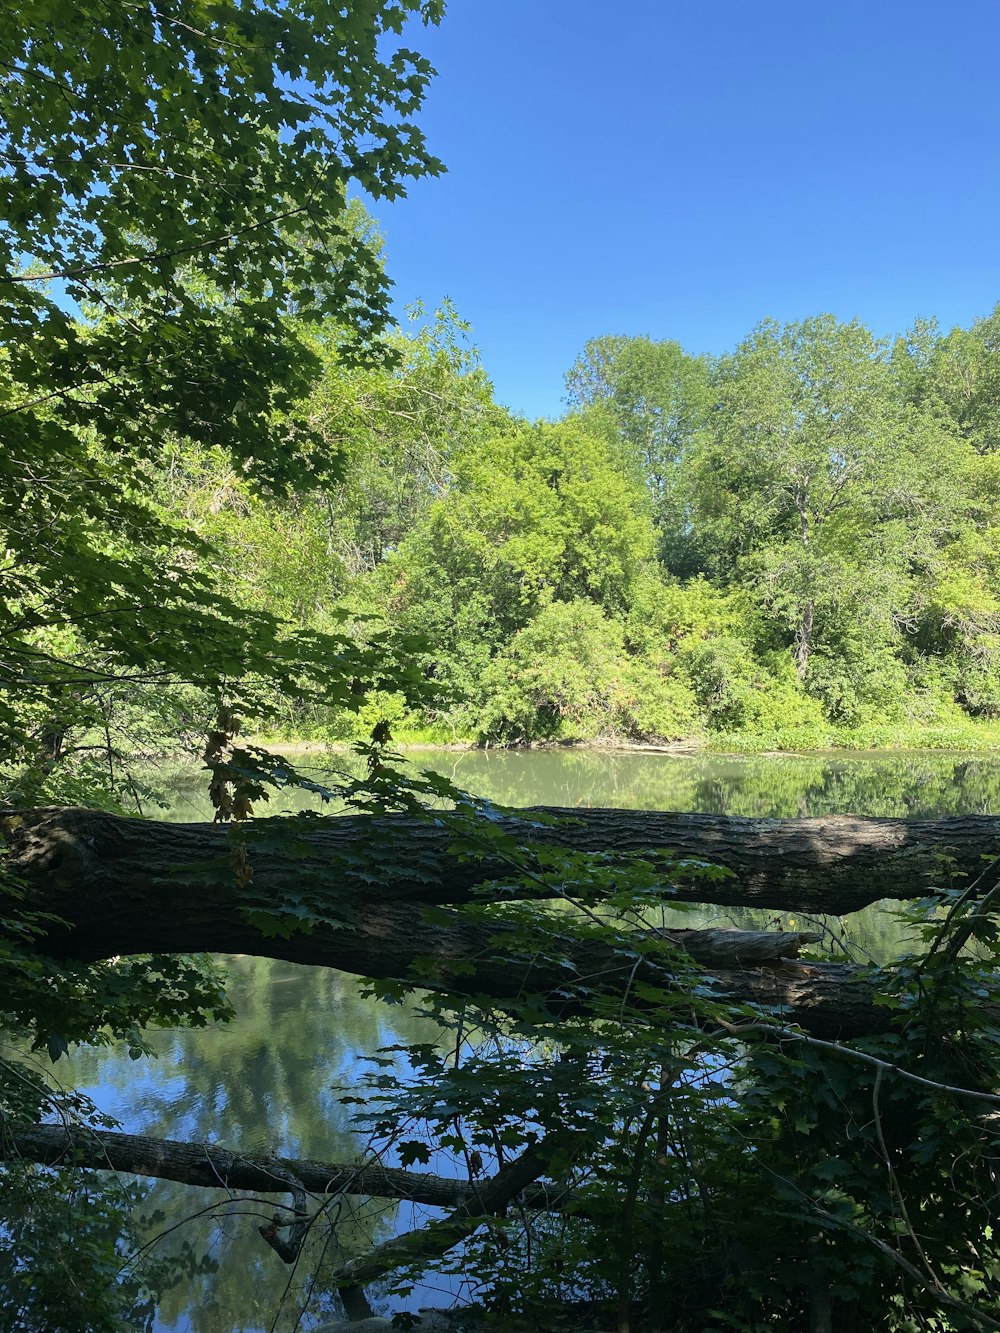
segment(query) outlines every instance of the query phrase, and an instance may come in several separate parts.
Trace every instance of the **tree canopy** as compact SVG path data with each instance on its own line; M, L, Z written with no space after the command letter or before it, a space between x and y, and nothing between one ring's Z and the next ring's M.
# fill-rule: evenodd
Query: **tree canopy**
M408 180L441 170L413 120L432 71L401 39L407 21L437 22L440 3L376 3L344 7L232 1L214 5L21 5L8 12L0 42L0 185L5 203L0 231L0 387L4 432L0 525L5 541L2 703L5 755L32 757L39 771L60 755L72 725L94 726L118 683L229 685L271 673L284 689L311 672L337 694L334 660L350 651L346 639L311 644L300 634L287 652L274 615L235 603L198 568L208 549L151 502L152 479L174 441L221 451L248 486L280 491L339 475L341 444L316 430L304 406L321 361L307 329L323 318L342 359L375 354L388 322L388 285L369 229L356 225L345 193L352 181L376 196L398 194ZM348 681L361 668L344 660Z
M728 357L692 357L674 340L595 336L570 371L565 419L529 424L502 407L452 305L395 328L378 232L350 189L387 199L440 168L415 121L433 70L407 43L410 26L439 22L441 0L88 0L10 5L0 36L0 540L0 926L0 1148L6 1204L0 1275L12 1327L100 1333L151 1326L157 1271L125 1264L123 1208L79 1173L113 1170L280 1198L256 1232L277 1263L316 1255L315 1283L354 1320L369 1315L372 1284L403 1292L427 1267L475 1282L493 1328L892 1330L1000 1329L1000 1256L996 1253L997 887L994 819L765 821L608 810L502 809L393 754L394 736L514 744L590 739L768 746L983 737L1000 713L1000 477L997 472L998 314L946 334L924 322L893 343L826 314L787 327L765 321ZM152 1028L221 1024L234 1014L213 955L234 951L356 973L391 1003L419 993L435 1034L373 1056L336 1105L371 1130L365 1160L319 1162L121 1133L84 1095L48 1075L73 1046L116 1043L141 1060ZM862 960L822 916L881 898L923 895L904 912L915 945L900 959ZM148 818L159 796L151 759L197 755L216 822L177 826ZM344 1200L373 1196L430 1202L442 1216L368 1241ZM309 774L241 732L355 742L355 755ZM685 929L675 915L692 903L772 912L749 929ZM270 792L291 789L342 812L258 818Z

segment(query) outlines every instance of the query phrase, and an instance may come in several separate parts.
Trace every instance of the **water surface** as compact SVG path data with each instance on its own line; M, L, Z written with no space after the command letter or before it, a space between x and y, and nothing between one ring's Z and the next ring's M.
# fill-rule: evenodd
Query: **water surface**
M355 1084L366 1055L398 1043L435 1039L436 1031L414 1005L390 1007L368 998L357 980L325 969L297 967L268 959L237 958L230 961L231 993L239 1017L229 1027L157 1034L158 1059L135 1064L123 1051L87 1050L55 1068L65 1082L76 1080L129 1131L328 1160L355 1160L367 1144L339 1100L340 1088ZM444 773L460 786L507 805L601 806L781 817L852 813L916 818L1000 810L1000 755L909 752L854 755L839 753L775 757L681 756L572 750L529 752L418 752L412 762ZM163 1181L147 1188L141 1233L171 1280L163 1295L156 1327L202 1333L304 1329L337 1313L333 1301L309 1285L322 1248L330 1262L340 1245L348 1253L414 1224L422 1212L407 1205L342 1207L333 1240L325 1233L291 1273L256 1235L274 1206L265 1201L227 1200ZM871 909L831 926L859 948L888 959L903 946L900 924L885 910ZM211 817L203 775L181 772L171 779L168 817L180 821ZM685 923L787 924L788 917L710 908ZM424 1288L409 1301L411 1307L449 1299ZM298 762L323 770L321 756Z

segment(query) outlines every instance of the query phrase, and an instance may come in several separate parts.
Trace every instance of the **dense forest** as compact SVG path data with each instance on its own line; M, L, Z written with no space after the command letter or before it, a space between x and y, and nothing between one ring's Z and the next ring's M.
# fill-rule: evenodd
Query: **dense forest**
M299 633L277 688L262 683L246 711L259 730L278 740L360 741L382 722L398 741L500 745L579 741L661 745L675 742L742 750L980 745L1000 740L1000 488L996 424L1000 417L1000 311L945 334L930 320L893 339L823 314L788 327L764 320L730 355L689 356L678 343L635 335L593 337L567 372L563 419L528 423L497 403L467 326L448 304L430 314L417 308L360 359L342 319L281 312L274 336L312 364L276 396L255 404L255 429L302 450L298 477L273 476L212 429L198 403L143 456L127 497L131 537L80 567L71 532L56 541L44 579L62 587L67 565L96 582L145 551L233 609ZM130 757L189 749L203 733L217 693L190 680L118 689L112 679L58 691L58 725L22 782L68 797ZM69 590L58 614L12 619L20 652L46 662L107 652ZM359 678L379 659L385 678L364 691L318 689L316 634L369 647ZM104 308L120 295L110 283L68 329L83 348L115 341L122 317ZM360 246L382 282L381 238L361 204L344 201L344 252ZM107 483L124 446L75 437L73 464ZM185 275L186 300L202 301L197 281ZM31 605L12 565L12 593Z
M1000 404L1000 309L971 327L943 333L927 321L895 339L878 339L862 325L820 316L786 328L765 320L731 355L692 357L674 342L616 335L591 339L566 375L567 413L559 422L526 423L501 408L453 310L445 309L392 336L393 360L361 371L341 364L334 339L321 342L324 369L306 410L342 460L343 480L336 490L300 493L281 506L257 500L217 451L175 450L159 483L162 504L203 533L223 555L218 574L233 597L308 625L329 628L345 611L417 644L426 684L419 702L384 692L367 703L361 729L385 715L402 738L506 745L555 740L700 741L740 748L956 744L995 740L1000 708L1000 480L995 455ZM279 725L286 735L344 739L360 734L352 717L291 707Z

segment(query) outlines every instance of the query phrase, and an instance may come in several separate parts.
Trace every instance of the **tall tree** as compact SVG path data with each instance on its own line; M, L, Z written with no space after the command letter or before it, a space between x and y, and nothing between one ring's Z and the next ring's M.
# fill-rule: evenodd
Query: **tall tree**
M318 431L344 452L343 483L326 493L333 546L351 576L371 572L402 543L434 502L448 491L454 457L468 451L487 434L501 433L511 425L504 410L493 404L492 386L469 339L470 330L447 301L428 318L419 306L410 310L411 322L389 337L389 357L378 366L345 366L335 344L321 347L323 370L308 407Z
M654 535L642 483L606 442L573 420L556 425L515 426L508 422L451 456L449 491L430 506L425 517L378 573L375 582L382 607L406 630L425 634L434 646L435 667L452 705L480 696L485 669L493 656L550 603L583 599L613 614L624 610L637 577L654 552Z
M711 401L708 359L689 356L676 341L656 341L646 337L604 336L590 341L565 377L570 407L589 413L593 428L601 425L640 466L654 500L654 518L665 534L674 535L681 523L676 488L677 467L705 423ZM675 564L680 552L672 551Z
M960 705L973 715L996 717L1000 712L1000 604L997 599L1000 537L1000 360L1000 306L987 318L978 320L968 329L955 328L943 337L933 322L922 321L897 346L893 365L911 401L940 418L944 428L957 434L964 444L954 468L944 461L959 520L943 534L934 558L927 562L912 620L914 641L947 681Z
M378 654L339 634L302 633L220 589L202 569L210 554L203 540L158 510L152 493L167 448L179 443L219 451L243 483L277 493L336 478L339 450L311 425L305 405L320 362L302 327L324 319L336 324L344 358L367 355L389 323L388 286L375 250L349 222L347 191L352 182L379 198L399 195L409 180L441 171L414 120L433 70L403 39L406 21L438 22L443 0L365 0L345 6L320 0L113 1L12 0L0 25L0 426L0 775L7 795L98 803L122 798L108 723L112 695L162 715L164 698L181 687L225 695L227 705L265 708L268 696L308 691L347 704L378 670ZM55 1057L69 1040L126 1038L138 1054L145 1023L195 1021L227 1013L219 977L191 959L140 958L121 965L60 969L31 950L37 919L19 908L17 886L6 879L0 950L0 1010L54 1023L66 1034L49 1047ZM231 764L235 720L226 706L205 752L220 817L248 812L251 785ZM32 1069L2 1064L0 1097L6 1117L35 1117L52 1104ZM103 784L91 770L68 782L66 755L86 758L96 745L108 756Z
M955 328L938 340L926 361L920 387L924 398L942 409L956 424L962 435L981 453L993 453L1000 447L1000 304L989 316L975 321L970 329Z
M72 728L103 727L107 692L153 682L158 693L177 680L228 688L251 672L292 690L298 677L339 690L331 665L349 644L288 639L271 616L250 613L197 572L198 541L151 509L149 479L170 439L218 449L249 485L279 491L336 477L339 446L314 428L303 406L320 362L302 327L323 317L337 322L342 359L372 348L388 322L388 285L370 236L350 223L346 190L352 180L378 198L399 195L408 180L441 170L413 120L433 70L401 41L406 21L438 22L442 0L369 0L349 6L291 0L227 0L193 9L181 0L114 5L31 2L7 6L0 38L0 347L0 394L5 446L0 459L1 737L6 761L27 760L35 787L57 768ZM343 660L352 679L361 664Z
M778 634L789 636L798 675L807 678L817 639L837 621L866 618L870 629L885 634L904 596L910 563L946 521L951 501L943 478L954 459L954 441L933 416L903 400L891 372L888 347L857 322L843 324L827 315L784 327L765 322L719 367L712 426L687 462L692 511L706 568L725 583L736 578L755 587L755 597Z

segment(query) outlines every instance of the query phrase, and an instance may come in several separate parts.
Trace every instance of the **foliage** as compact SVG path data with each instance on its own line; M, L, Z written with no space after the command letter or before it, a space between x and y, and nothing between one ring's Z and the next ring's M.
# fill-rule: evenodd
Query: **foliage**
M552 603L586 602L612 615L623 609L653 550L653 534L642 489L634 475L618 466L603 442L573 423L489 432L449 457L449 489L429 506L424 518L371 578L369 606L408 633L421 635L432 646L426 662L438 687L438 708L466 711L475 730L490 687L489 664L498 652Z
M685 542L677 534L684 515L676 486L679 464L689 452L706 423L711 403L708 360L688 356L676 342L658 342L642 337L605 337L591 340L566 377L569 405L584 411L588 424L605 428L629 457L639 464L651 494L663 552L672 569L682 567Z
M494 613L504 624L518 628L549 598L567 601L582 596L611 612L623 609L638 572L652 553L652 540L643 493L635 478L618 464L603 443L572 422L555 426L543 424L489 441L489 449L472 450L455 460L453 489L428 519L436 556L447 573L480 568L490 591Z
M321 364L314 327L322 323L343 364L374 356L389 322L388 285L374 241L346 200L352 181L376 197L397 197L409 180L441 171L413 120L433 70L401 40L408 20L437 23L440 0L373 1L348 7L258 0L72 7L33 0L7 7L0 39L0 268L0 406L5 430L0 472L0 774L8 803L66 799L142 810L142 790L123 763L144 747L156 751L206 729L220 699L261 722L290 699L350 710L370 687L408 688L377 634L360 644L328 601L328 577L315 569L316 543L290 523L285 536L302 551L297 563L282 557L259 497L326 485L341 472L339 445L315 428L306 405ZM164 957L59 969L31 949L38 918L20 909L19 886L4 876L3 1008L8 1023L46 1044L54 1059L72 1042L123 1038L139 1054L148 1023L203 1022L227 1013L216 974L198 961ZM162 475L180 463L207 488L222 483L243 505L242 528L202 521L200 535L164 501ZM243 750L242 771L226 770L216 794L233 787L242 812L272 771L257 751ZM247 596L246 555L271 542L266 586ZM80 1271L112 1260L81 1233ZM52 1196L51 1236L59 1217L59 1183L43 1175L32 1186ZM323 624L301 622L323 602Z
M450 1048L417 1044L405 1052L418 1077L399 1079L384 1051L374 1062L366 1093L348 1096L404 1163L446 1158L474 1180L541 1146L547 1151L546 1190L558 1207L538 1216L527 1208L486 1223L462 1250L436 1264L444 1272L473 1275L500 1328L559 1327L570 1306L580 1327L604 1327L615 1310L621 1327L751 1331L810 1327L962 1330L993 1327L1000 1310L1000 1255L996 1250L991 1138L982 1117L993 1112L998 1039L994 1016L976 1001L995 974L997 946L982 883L945 895L951 906L943 931L936 901L908 911L908 927L923 931L933 947L872 978L894 1016L889 1035L833 1046L783 1026L779 1015L749 1012L741 1019L696 981L683 955L634 932L655 927L662 891L639 865L615 868L612 911L596 918L588 905L610 888L602 863L552 855L542 872L563 888L565 910L557 914L523 904L503 915L523 929L526 950L559 956L569 937L616 939L624 957L657 961L659 981L625 984L596 1021L574 1021L565 1010L592 980L568 969L565 984L548 997L528 992L513 1024L485 1011L459 1014ZM398 1275L395 1289L406 1291L418 1268ZM961 955L970 932L981 941L975 954ZM695 881L710 868L675 866Z
M469 339L470 329L448 301L428 317L419 305L408 310L409 324L392 331L386 340L390 355L380 365L356 366L344 362L335 344L321 338L318 349L323 369L307 406L316 429L345 460L345 473L341 484L323 496L328 509L330 543L351 577L370 572L394 552L426 515L433 501L447 490L454 457L474 447L484 436L510 428L507 413L493 403L491 386Z
M1000 306L987 317L976 321L969 330L956 328L944 337L925 337L921 369L915 388L919 396L938 407L980 454L989 455L995 452L998 444L997 423L1000 418Z
M121 1186L117 1197L95 1182L87 1182L72 1166L53 1175L31 1167L7 1169L4 1182L5 1226L0 1242L0 1289L4 1297L4 1320L7 1328L22 1330L50 1330L54 1333L121 1333L152 1328L156 1298L143 1281L123 1272L131 1214L142 1196L138 1188Z
M189 23L180 11L141 4L122 14L84 3L68 14L54 2L21 6L11 14L3 36L4 269L13 274L18 257L31 257L59 275L74 300L85 301L111 271L131 316L151 306L159 333L174 342L173 358L192 347L183 326L202 334L212 330L212 313L189 289L188 274L202 274L214 288L243 294L239 325L224 317L217 327L247 337L271 329L278 339L269 351L285 347L287 333L272 317L289 306L338 318L364 339L386 325L385 280L370 246L341 227L347 181L355 181L374 196L398 196L407 180L442 170L413 121L432 72L428 62L396 40L410 16L435 24L444 8L431 0L369 1L346 12L334 6L269 3L265 0L224 0ZM5 314L66 335L71 325L32 285L16 285ZM127 354L137 374L141 371L130 345ZM88 383L98 383L92 355ZM259 355L249 361L259 381ZM329 258L344 243L334 269ZM170 357L154 366L162 375Z
M482 679L487 696L480 723L484 736L506 742L586 738L618 726L624 735L675 738L687 736L697 727L695 699L683 680L673 679L639 659L627 657L622 627L589 601L579 600L568 603L553 602L544 607L531 623L517 633L506 648L494 658Z
M39 791L75 736L99 726L107 690L150 682L234 690L246 712L260 702L260 692L234 682L271 677L276 690L292 694L299 680L340 682L366 674L344 637L312 638L280 628L272 607L251 613L206 573L211 548L151 504L151 478L172 442L216 452L216 470L232 472L235 486L277 491L338 475L338 449L318 433L301 407L320 363L303 327L322 318L335 322L342 358L358 357L388 325L386 283L376 245L348 208L345 188L353 179L375 195L396 196L407 180L440 170L412 121L432 70L398 40L408 17L436 23L442 7L434 0L338 7L224 0L192 21L184 6L138 5L124 11L30 3L9 10L0 43L5 76L0 91L0 190L5 198L0 255L7 278L0 306L0 397L4 403L5 447L0 468L0 528L4 545L0 727L5 763L29 763Z
M685 646L680 655L680 666L691 681L695 697L714 728L721 732L748 732L778 748L781 731L794 729L813 730L818 745L824 733L824 719L819 705L805 693L789 662L774 654L769 661L755 662L745 643L733 637L719 636Z
M928 324L893 344L825 316L786 328L765 323L730 357L709 364L647 339L609 338L591 342L569 376L573 411L565 423L528 428L497 408L464 326L448 306L392 339L390 359L353 367L335 330L297 326L323 367L302 414L345 468L342 486L299 489L285 499L262 495L220 449L179 442L155 480L162 513L210 540L217 554L195 557L195 569L246 614L276 614L327 634L343 623L357 642L384 620L383 648L406 639L430 688L421 705L391 683L357 721L353 699L309 697L307 675L253 701L270 733L355 740L387 708L400 736L489 742L585 738L659 742L682 738L741 748L888 743L925 725L929 743L983 743L1000 707L995 598L999 487L994 455L973 447L935 380L945 340ZM609 651L598 674L551 661L553 704L541 722L531 701L548 669L528 652L561 654L567 636L548 632L549 607L587 602L604 615ZM377 244L365 215L354 208L350 226ZM559 704L574 677L587 699ZM981 329L974 344L981 359L993 355ZM647 454L658 448L655 479Z
M884 742L926 723L929 738L975 742L998 709L996 610L998 481L994 455L973 447L953 401L936 386L943 356L993 356L985 326L969 345L925 323L894 344L826 316L784 328L765 322L730 356L712 363L688 357L674 344L619 337L592 340L568 376L571 411L564 423L525 427L497 408L458 317L447 307L410 336L395 338L398 364L359 370L344 364L335 342L317 341L325 372L310 406L311 419L346 459L343 489L300 494L285 508L235 496L223 543L234 542L234 589L244 564L257 577L258 605L286 608L289 575L304 590L298 608L324 626L337 599L354 616L375 615L399 632L425 639L421 665L435 689L427 705L390 705L406 734L502 743L594 737L656 742L685 737L745 748ZM605 619L608 649L600 670L570 664L594 653L555 631L554 606L595 605ZM346 738L361 734L346 714L323 722L303 709L288 718L292 731ZM253 531L268 521L290 550L286 566ZM195 481L186 504L200 514L216 493ZM528 658L552 650L549 666Z
M3 401L0 736L7 799L141 807L145 794L128 762L209 729L204 758L217 818L240 820L221 865L235 910L271 936L342 922L306 872L281 902L253 884L252 852L278 833L244 821L271 787L443 823L462 857L489 857L525 899L465 907L467 917L508 926L527 967L546 961L564 976L549 994L528 986L504 1016L446 994L469 960L435 955L417 972L443 989L429 1005L451 1033L449 1053L423 1041L379 1059L364 1112L405 1165L447 1153L472 1180L534 1153L560 1208L496 1216L438 1264L477 1278L498 1320L541 1325L582 1299L628 1323L689 1329L995 1327L1000 1305L991 1130L999 1034L984 998L998 967L992 891L948 889L910 919L926 936L924 952L871 979L893 1020L888 1036L829 1049L764 1009L735 1014L662 928L671 883L717 876L711 865L547 853L530 860L490 807L434 776L408 777L387 749L393 725L449 725L490 742L741 737L756 746L866 744L890 727L928 726L953 739L970 718L1000 717L999 472L996 462L1000 316L945 335L924 324L894 344L830 317L759 326L731 356L712 362L647 338L594 338L570 373L568 419L528 426L501 410L450 306L413 331L391 330L379 236L346 192L352 182L381 198L440 168L413 122L432 70L402 43L406 21L438 22L441 0L370 0L350 6L263 0L113 7L19 3L1 32L0 395ZM60 1060L74 1043L120 1041L138 1059L156 1025L205 1024L229 1015L218 975L204 960L165 956L57 966L33 948L47 919L4 877L0 1009L20 1053L0 1070L4 1125L91 1113L79 1097L54 1098L30 1067L25 1047ZM18 1166L5 1176L7 1214L0 1258L9 1314L23 1325L102 1329L150 1322L142 1283L113 1288L122 1263L119 1206L71 1178ZM237 712L262 725L370 735L357 772L321 783L237 737ZM569 946L611 948L625 980L615 994L576 969ZM380 873L379 849L363 848L344 871L370 881Z

